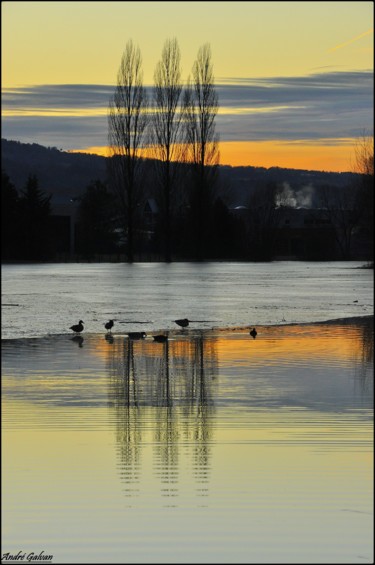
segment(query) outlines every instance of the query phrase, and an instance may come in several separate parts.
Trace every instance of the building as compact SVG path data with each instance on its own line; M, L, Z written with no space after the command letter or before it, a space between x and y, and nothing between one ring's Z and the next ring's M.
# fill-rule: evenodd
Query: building
M280 207L276 209L275 246L275 258L307 260L316 260L333 259L337 257L336 233L334 227L328 218L325 209L296 208Z

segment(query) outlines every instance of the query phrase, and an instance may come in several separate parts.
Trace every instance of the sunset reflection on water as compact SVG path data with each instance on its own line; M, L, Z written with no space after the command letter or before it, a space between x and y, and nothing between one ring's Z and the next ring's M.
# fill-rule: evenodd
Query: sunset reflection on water
M122 335L61 336L42 339L3 340L3 484L4 548L34 544L55 555L54 562L123 562L124 556L130 562L248 562L372 562L373 429L373 317L331 323L257 328L258 334L254 340L246 327L231 331L175 330L165 343L155 343L151 336L133 341Z

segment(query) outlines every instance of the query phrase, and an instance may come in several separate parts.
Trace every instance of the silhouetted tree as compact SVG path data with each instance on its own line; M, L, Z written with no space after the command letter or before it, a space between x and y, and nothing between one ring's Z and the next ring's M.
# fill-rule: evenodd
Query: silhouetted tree
M356 186L336 187L324 186L322 189L322 195L323 209L326 217L334 228L336 241L339 249L341 258L345 260L351 259L352 243L353 234L360 221L363 211L358 205L358 191Z
M357 141L355 148L354 172L359 175L359 180L356 186L357 194L356 203L356 208L361 212L359 222L358 229L364 240L368 256L367 258L373 260L374 226L374 141L373 136L369 136L364 133Z
M88 186L80 201L78 211L78 233L76 245L79 253L88 256L92 256L96 254L107 254L116 252L118 237L115 230L117 226L116 221L117 200L113 194L109 192L105 184L98 180L91 182Z
M374 176L374 141L373 136L370 136L365 133L357 139L354 152L354 161L353 172L362 175L372 177Z
M189 79L184 99L185 130L187 149L187 159L191 166L192 183L190 204L192 227L196 259L203 259L207 251L208 232L210 228L210 214L213 204L213 188L215 183L219 158L218 137L215 131L215 121L218 110L218 98L214 85L213 65L211 59L211 50L209 44L205 44L200 48L192 70L192 83Z
M142 60L140 50L130 40L127 44L122 57L117 77L117 85L113 98L110 102L108 120L109 133L108 135L111 158L109 162L111 183L119 198L127 228L127 250L128 262L133 262L134 258L135 232L136 228L140 181L140 172L143 162L139 157L143 145L148 116L147 111L147 98L145 89L143 85Z
M28 260L44 260L50 258L53 251L51 246L52 240L51 235L52 231L50 199L52 195L46 195L43 191L39 189L37 175L29 175L25 189L22 193L19 201L20 209L20 234L22 243L20 253L22 258Z
M325 186L322 191L322 201L326 216L335 228L335 235L342 259L349 260L352 256L352 250L353 236L362 236L366 247L365 252L369 259L373 258L373 238L374 230L373 221L374 187L374 154L373 137L364 135L358 138L355 146L353 171L358 175L358 180L345 187L338 188Z
M6 173L2 170L1 193L1 246L3 259L15 259L19 256L20 240L20 235L19 198L17 190Z
M182 114L180 106L182 87L180 65L180 50L176 39L170 39L165 42L162 52L162 56L156 67L154 75L154 95L153 99L154 109L151 125L151 132L152 154L155 159L156 173L156 179L159 189L159 200L164 237L164 256L166 262L170 262L172 254L171 247L171 222L173 193L176 188L176 176L178 172L178 167L174 166L174 162L182 161L183 156L182 133Z

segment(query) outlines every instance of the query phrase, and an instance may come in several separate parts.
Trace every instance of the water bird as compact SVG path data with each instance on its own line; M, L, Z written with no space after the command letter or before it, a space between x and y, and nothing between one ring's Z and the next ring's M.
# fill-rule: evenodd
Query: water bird
M104 326L107 331L111 331L112 326L113 328L114 322L113 320L109 320L108 322L104 324Z
M168 340L168 336L166 335L154 335L153 337L154 341L161 343L166 342Z
M127 334L130 339L144 339L146 337L146 333L144 332L131 332Z
M69 328L72 330L76 333L78 333L82 332L84 328L83 323L85 323L81 320L79 320L79 323L75 325L73 325Z
M186 318L182 319L175 320L175 323L181 327L187 327L189 324L189 320Z
M252 339L255 339L257 335L257 332L255 328L254 328L250 331L250 335L254 338Z

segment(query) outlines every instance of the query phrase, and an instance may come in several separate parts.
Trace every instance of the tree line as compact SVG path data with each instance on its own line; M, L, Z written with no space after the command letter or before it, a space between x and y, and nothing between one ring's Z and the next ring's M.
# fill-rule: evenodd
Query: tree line
M19 192L5 171L2 171L1 210L2 260L31 261L50 261L63 256L69 256L70 218L52 215L51 202L51 196L40 189L37 175L31 173L26 182L24 189ZM113 219L117 208L115 197L109 191L105 183L98 180L90 183L79 199L77 221L74 227L76 239L75 254L85 259L89 259L95 255L113 254L118 252L119 237L113 227ZM59 221L67 219L65 229L61 229Z
M356 258L373 260L373 173L364 173L357 176L357 184L339 188L325 185L315 189L313 208L302 211L293 208L290 196L283 196L282 187L273 182L261 184L249 194L246 205L237 210L229 210L220 197L216 199L210 213L211 222L207 229L206 248L208 260L231 260L268 261L278 256L292 254L301 259L330 260ZM117 198L109 189L107 183L100 180L92 181L75 203L76 211L74 226L75 242L74 250L69 250L70 217L51 215L51 197L40 190L37 175L30 175L22 191L19 193L3 170L2 178L2 260L34 261L75 260L125 260L127 245ZM135 239L136 261L163 260L163 227L159 222L159 216L153 217L153 210L139 214L139 221ZM175 260L190 260L195 257L194 241L186 237L189 226L180 219L178 227L173 233L173 251ZM293 229L285 225L285 219L303 213L306 223L323 224L319 229ZM293 249L283 253L283 240L291 240ZM150 162L146 185L153 179L153 166ZM60 227L65 219L65 230Z
M2 203L1 221L2 243L2 258L6 260L10 259L19 260L49 260L54 254L56 241L53 236L54 232L51 214L50 197L39 189L37 175L30 175L23 191L19 194L6 172L2 171L1 199Z

